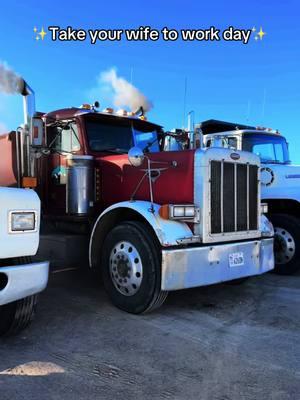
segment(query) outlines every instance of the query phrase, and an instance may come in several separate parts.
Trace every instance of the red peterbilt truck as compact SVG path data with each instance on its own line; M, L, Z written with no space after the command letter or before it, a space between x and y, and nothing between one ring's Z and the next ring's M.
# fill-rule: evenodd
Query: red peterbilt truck
M35 187L42 201L42 224L52 226L52 235L85 236L89 242L89 265L94 271L101 272L105 288L111 300L118 307L130 313L140 313L152 310L162 304L170 291L234 280L263 273L274 268L273 247L273 228L263 213L260 201L260 162L258 157L252 153L215 147L163 152L166 135L160 126L147 121L145 117L129 114L122 109L115 113L110 108L100 112L96 111L98 105L67 108L45 113L36 112L34 108L34 93L25 82L23 91L25 118L25 124L10 134L6 151L13 154L11 165L6 165L6 174L2 176L0 184L25 187Z

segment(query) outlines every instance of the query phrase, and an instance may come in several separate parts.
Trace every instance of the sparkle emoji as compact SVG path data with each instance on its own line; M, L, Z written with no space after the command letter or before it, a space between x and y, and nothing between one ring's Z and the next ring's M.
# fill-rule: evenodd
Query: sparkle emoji
M263 38L266 34L267 33L263 31L262 27L260 27L260 29L257 33L255 37L256 42L258 39L263 40Z
M37 41L41 39L42 40L44 40L46 34L47 34L44 29L43 26L40 32L38 32L38 30L35 26L33 30L35 34L35 38Z

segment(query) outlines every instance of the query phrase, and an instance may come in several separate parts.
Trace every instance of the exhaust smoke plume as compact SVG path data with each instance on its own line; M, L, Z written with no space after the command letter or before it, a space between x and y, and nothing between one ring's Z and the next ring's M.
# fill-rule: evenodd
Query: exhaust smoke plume
M21 93L23 88L23 79L4 63L0 62L0 92L8 94L12 94Z
M149 111L152 107L152 103L148 100L144 94L143 94L134 86L125 79L117 75L116 70L113 68L108 71L102 73L100 77L101 81L110 85L114 93L114 105L118 107L130 107L131 111L135 111L142 106L145 112Z

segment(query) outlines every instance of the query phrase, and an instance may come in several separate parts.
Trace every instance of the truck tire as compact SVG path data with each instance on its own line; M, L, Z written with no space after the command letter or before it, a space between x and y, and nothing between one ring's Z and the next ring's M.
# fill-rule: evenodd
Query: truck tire
M283 275L289 275L295 273L300 269L300 220L295 216L287 214L274 214L270 215L270 219L273 224L275 233L274 242L275 264L274 272Z
M33 319L37 303L38 295L32 295L14 302L0 306L0 336L7 336L16 334L28 326ZM21 257L13 260L15 265L26 263L30 263L32 261L30 257Z
M159 247L156 243L156 239L150 230L145 224L134 221L129 221L121 224L112 229L106 238L103 247L101 267L104 287L114 305L127 312L137 314L144 313L152 311L162 305L167 296L168 292L161 290L161 266L160 251Z

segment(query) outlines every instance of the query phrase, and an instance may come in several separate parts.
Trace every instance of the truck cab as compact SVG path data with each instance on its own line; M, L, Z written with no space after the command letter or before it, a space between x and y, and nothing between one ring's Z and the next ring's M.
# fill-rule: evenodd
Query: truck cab
M285 137L277 131L270 129L214 120L207 120L198 125L203 134L203 139L205 146L210 146L218 139L223 146L232 149L249 151L259 156L261 161L261 197L263 202L268 204L268 215L273 223L275 232L275 271L281 274L288 274L293 273L299 270L300 246L300 166L292 164L289 155L288 144Z

